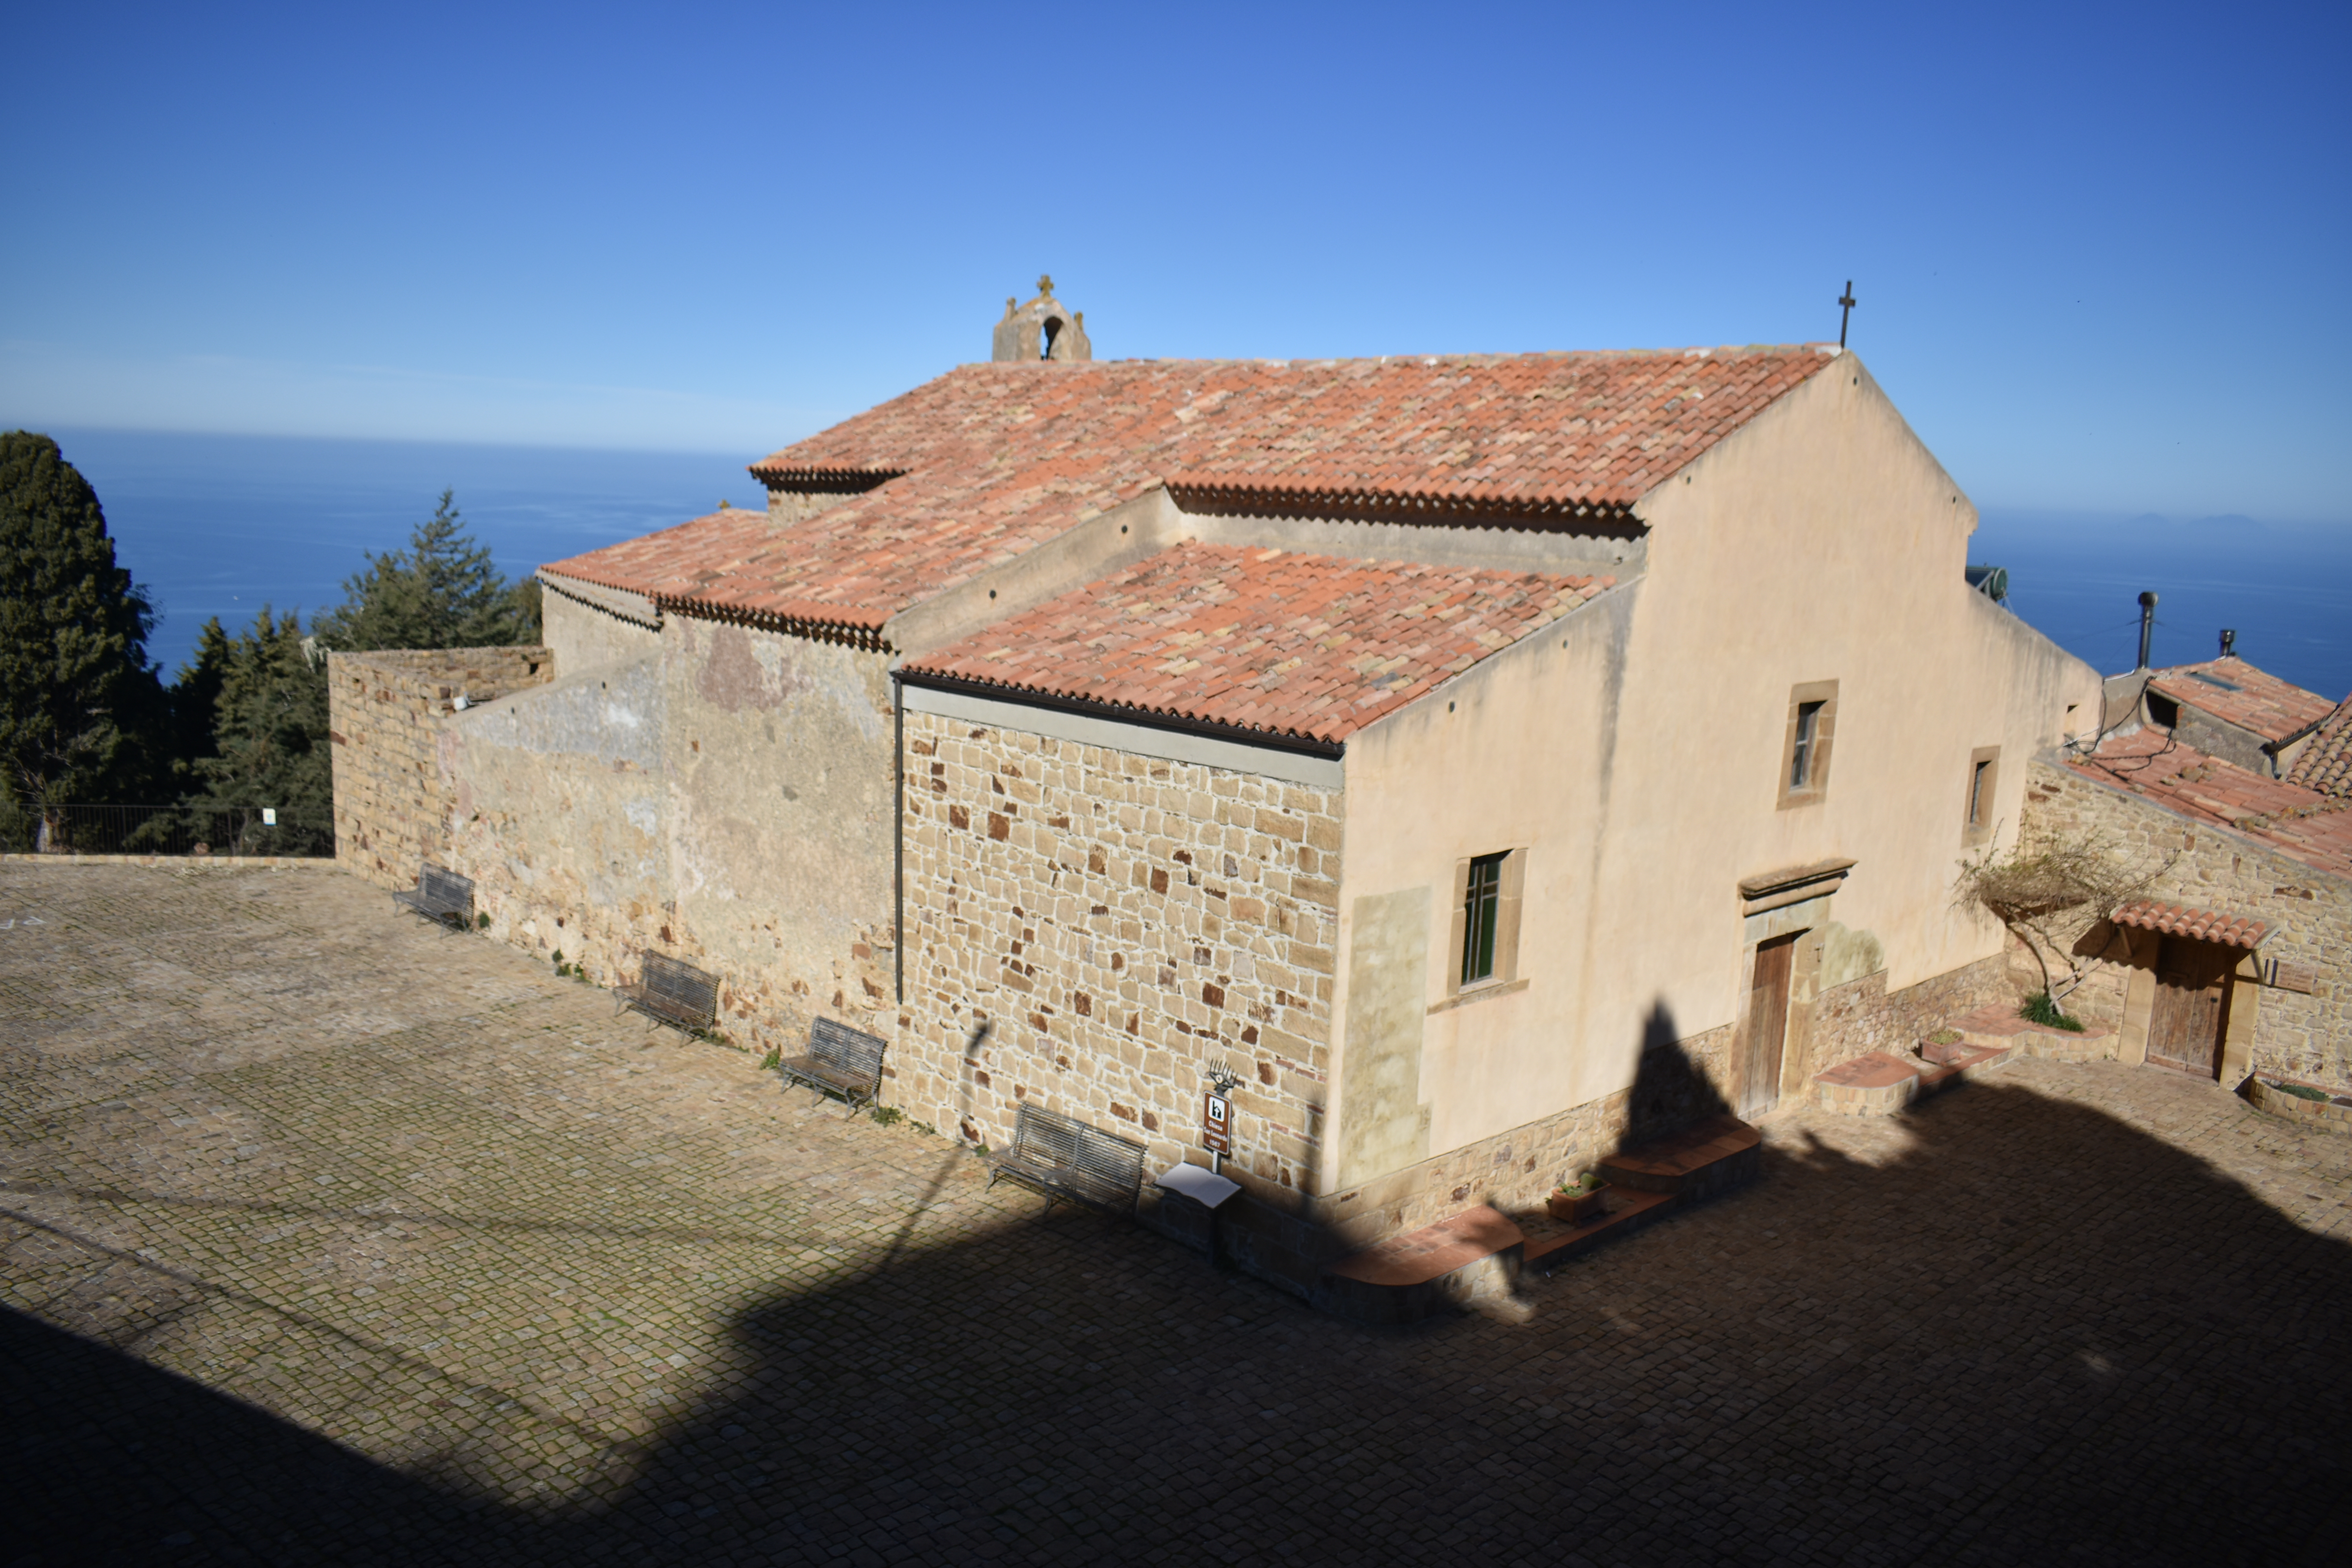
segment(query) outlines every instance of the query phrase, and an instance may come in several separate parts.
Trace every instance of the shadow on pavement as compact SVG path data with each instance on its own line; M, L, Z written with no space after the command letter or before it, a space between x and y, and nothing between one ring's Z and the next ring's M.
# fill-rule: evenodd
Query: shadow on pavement
M2206 1163L2087 1106L1996 1083L1971 1086L1905 1118L1910 1146L1871 1166L1817 1143L1772 1153L1764 1182L1575 1263L1528 1290L1529 1323L1457 1318L1402 1331L1331 1321L1145 1234L1062 1209L949 1248L908 1248L853 1285L766 1302L739 1323L761 1369L708 1417L668 1434L610 1506L536 1516L390 1471L248 1407L19 1314L3 1315L7 1562L523 1563L2277 1563L2339 1561L2352 1452L2347 1352L2352 1252L2302 1229Z

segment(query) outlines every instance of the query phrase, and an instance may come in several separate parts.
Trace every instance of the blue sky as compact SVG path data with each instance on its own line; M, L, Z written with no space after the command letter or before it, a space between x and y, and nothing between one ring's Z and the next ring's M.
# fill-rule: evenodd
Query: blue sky
M1213 6L998 7L31 6L10 17L11 241L0 250L0 423L701 449L746 459L984 353L1001 302L1050 268L1105 357L1336 355L1833 339L1839 287L1855 279L1854 344L1931 445L1983 504L2352 522L2347 278L2352 12L2344 7Z

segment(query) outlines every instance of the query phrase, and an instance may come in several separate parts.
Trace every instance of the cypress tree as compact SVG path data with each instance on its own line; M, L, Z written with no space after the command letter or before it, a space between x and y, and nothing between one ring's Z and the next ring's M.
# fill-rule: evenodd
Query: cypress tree
M116 803L152 785L151 731L160 712L161 686L144 650L153 616L147 598L117 561L97 494L48 437L18 431L0 434L0 793L37 816L43 806L73 802Z
M407 549L365 554L369 565L345 582L346 604L314 619L313 628L322 645L341 650L425 649L513 645L537 641L540 635L539 587L534 579L510 584L496 569L489 552L466 532L451 490L444 489L432 517L415 527Z

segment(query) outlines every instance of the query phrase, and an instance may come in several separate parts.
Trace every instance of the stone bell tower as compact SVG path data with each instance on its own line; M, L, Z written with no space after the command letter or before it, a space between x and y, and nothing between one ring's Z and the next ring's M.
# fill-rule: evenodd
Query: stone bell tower
M1083 313L1067 310L1053 295L1053 281L1049 275L1039 278L1037 295L1024 305L1008 297L1003 318L994 326L992 360L998 363L1083 362L1091 360L1091 346L1084 329Z

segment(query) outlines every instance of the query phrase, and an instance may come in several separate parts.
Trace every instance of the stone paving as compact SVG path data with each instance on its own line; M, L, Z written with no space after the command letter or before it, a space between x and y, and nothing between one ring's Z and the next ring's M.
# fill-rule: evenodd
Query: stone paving
M745 1057L614 1017L607 996L477 936L442 935L331 869L195 870L7 864L0 886L0 1563L2253 1563L2340 1562L2346 1552L2352 1138L2269 1121L2221 1089L2148 1068L2024 1061L1895 1119L1786 1113L1769 1122L1764 1181L1534 1279L1496 1313L1381 1331L1338 1322L1147 1234L998 1188L947 1142L781 1090Z

